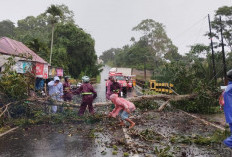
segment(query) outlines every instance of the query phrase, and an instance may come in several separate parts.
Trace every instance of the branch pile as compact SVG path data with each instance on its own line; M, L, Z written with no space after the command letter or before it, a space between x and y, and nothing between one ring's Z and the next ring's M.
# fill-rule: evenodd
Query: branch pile
M132 102L141 102L147 100L163 100L167 101L159 108L159 111L162 111L165 106L171 101L177 101L184 100L193 99L197 96L195 94L189 95L170 95L161 94L157 95L148 95L133 97L128 98L126 99ZM2 116L7 112L10 105L18 103L25 101L34 102L35 104L46 105L54 105L68 107L80 107L80 104L77 104L69 102L54 101L49 97L40 98L38 97L32 97L21 101L13 102L7 104L0 108L0 117ZM112 104L111 101L106 101L108 102L98 102L93 104L93 106L97 107L102 106L106 106Z

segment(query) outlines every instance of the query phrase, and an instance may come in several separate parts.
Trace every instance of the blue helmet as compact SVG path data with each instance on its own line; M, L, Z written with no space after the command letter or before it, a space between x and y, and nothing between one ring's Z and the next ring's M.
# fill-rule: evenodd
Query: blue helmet
M82 79L84 83L86 83L90 81L90 78L87 76L83 76Z

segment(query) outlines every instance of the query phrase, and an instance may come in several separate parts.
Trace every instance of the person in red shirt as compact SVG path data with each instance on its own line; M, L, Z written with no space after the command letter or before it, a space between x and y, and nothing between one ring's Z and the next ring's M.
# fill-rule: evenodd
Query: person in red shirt
M63 84L63 93L64 93L63 97L64 101L69 101L69 103L72 99L72 95L71 88L69 80L69 77L67 76L65 76L65 82Z
M111 85L110 86L110 95L117 93L120 97L121 89L121 85L117 82L115 77L112 77L111 81L112 81Z
M94 114L94 109L92 104L94 99L97 97L97 94L92 85L89 83L90 79L88 76L83 76L82 79L83 83L77 90L72 93L77 94L81 94L82 96L82 102L80 108L78 112L78 115L81 116L83 115L85 111L87 106L88 106L90 114Z

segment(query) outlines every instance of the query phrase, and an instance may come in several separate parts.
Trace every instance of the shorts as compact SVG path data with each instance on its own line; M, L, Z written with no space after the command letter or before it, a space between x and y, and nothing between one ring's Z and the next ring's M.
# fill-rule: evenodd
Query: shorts
M127 113L125 110L121 110L119 113L120 116L122 120L128 119L129 117L128 111Z

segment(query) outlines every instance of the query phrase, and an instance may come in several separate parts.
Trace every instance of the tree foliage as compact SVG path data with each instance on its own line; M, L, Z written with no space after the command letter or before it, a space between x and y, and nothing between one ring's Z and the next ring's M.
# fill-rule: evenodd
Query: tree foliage
M109 61L113 62L113 65L118 66L134 67L139 69L143 69L145 65L149 69L153 69L163 65L168 60L170 61L180 59L182 56L178 54L178 50L176 46L172 44L171 39L167 36L164 25L151 19L147 19L142 21L136 26L131 30L142 32L142 35L137 42L133 36L130 40L134 43L131 45L126 45L120 49L115 49L113 48L104 52L100 57L103 61L107 62Z
M8 60L8 62L4 65L5 69L2 73L0 79L0 104L3 104L15 101L19 101L28 97L29 90L34 88L34 77L32 74L28 73L27 73L24 75L20 74L13 70L13 68L12 68L15 64L16 63L13 57L9 57Z
M213 37L214 37L219 40L217 41L219 42L220 38L220 34L221 26L223 31L223 36L228 47L228 49L229 47L231 52L232 50L232 39L231 35L232 31L232 7L226 6L223 7L221 7L216 10L215 16L213 21L212 22L212 27L214 32L213 33ZM218 42L215 46L218 47L220 46ZM220 23L220 16L222 20Z
M54 42L56 49L57 47L60 51L60 55L62 56L58 56L57 61L66 62L67 62L68 70L71 75L76 78L78 78L82 71L85 75L94 76L98 75L97 74L98 69L96 69L96 63L97 57L95 53L94 47L95 43L90 34L85 33L82 29L79 28L75 25L71 23L67 23L69 24L62 24L58 25L56 30L55 33L55 42ZM66 55L61 55L62 53L61 52L62 48L65 48L67 52Z
M0 37L6 36L13 37L15 33L15 26L13 22L9 20L4 20L0 22Z
M24 19L18 20L16 27L12 21L6 20L0 22L0 36L6 36L22 42L26 44L26 45L40 56L47 61L49 61L50 48L51 40L51 30L55 23L57 26L54 30L54 43L52 61L52 66L65 68L64 69L65 74L69 74L76 78L78 78L81 73L84 74L89 75L94 77L99 74L99 67L100 66L96 65L97 58L94 47L95 43L90 34L86 33L84 30L74 23L74 13L65 5L50 5L45 12L35 17L33 16L29 16Z

